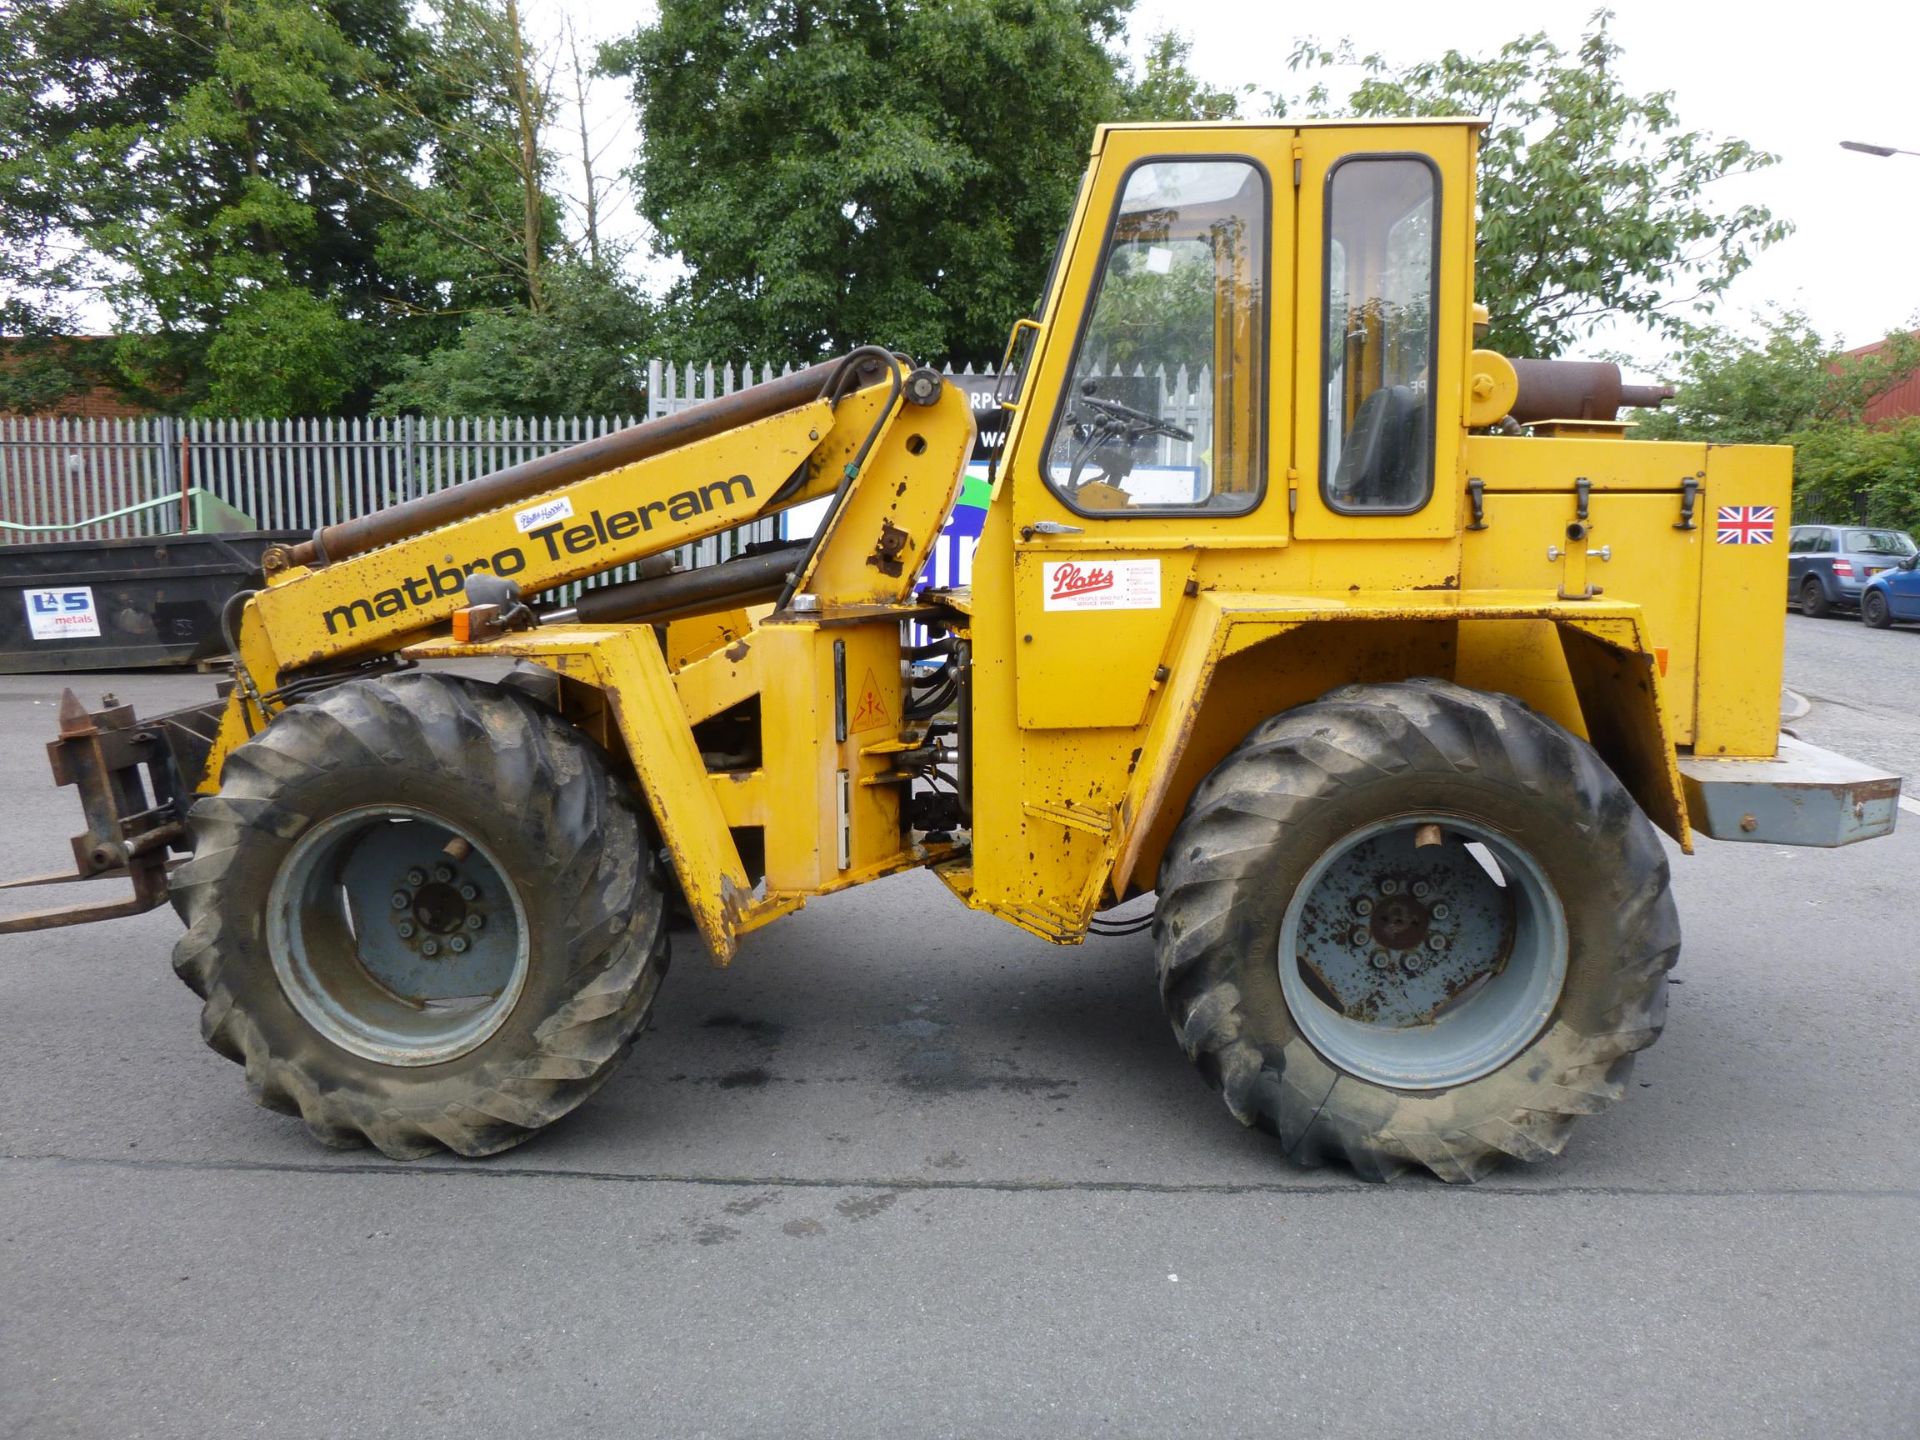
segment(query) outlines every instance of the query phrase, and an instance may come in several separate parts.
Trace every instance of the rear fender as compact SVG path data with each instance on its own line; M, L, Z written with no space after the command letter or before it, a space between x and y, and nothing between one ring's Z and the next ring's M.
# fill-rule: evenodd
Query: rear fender
M1195 786L1256 723L1350 683L1383 683L1427 675L1454 678L1461 626L1513 620L1552 621L1571 675L1580 713L1571 714L1527 675L1511 675L1499 688L1551 714L1590 741L1657 826L1691 850L1686 803L1662 701L1660 668L1638 607L1630 603L1467 591L1351 595L1342 599L1211 593L1197 597L1189 628L1176 643L1165 695L1155 710L1120 813L1110 885L1114 895L1151 889L1159 858Z

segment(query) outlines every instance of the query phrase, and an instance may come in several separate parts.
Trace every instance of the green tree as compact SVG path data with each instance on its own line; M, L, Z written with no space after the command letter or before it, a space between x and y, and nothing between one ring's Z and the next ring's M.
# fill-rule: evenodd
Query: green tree
M1920 333L1908 329L1892 333L1870 354L1844 355L1799 312L1786 310L1762 318L1753 334L1722 326L1690 328L1668 377L1677 393L1661 410L1634 412L1636 438L1708 440L1724 443L1783 444L1794 446L1795 518L1804 521L1861 522L1911 528L1920 524L1920 418L1869 427L1862 416L1874 400L1920 368Z
M681 352L711 357L808 359L865 341L959 362L997 359L1009 323L1032 305L1071 205L1094 125L1102 119L1229 113L1235 100L1187 76L1182 42L1160 37L1138 76L1115 53L1130 0L782 0L770 5L663 0L657 19L601 53L605 71L629 78L644 133L633 176L661 251L679 255L689 270L670 295Z
M356 388L361 367L353 328L331 301L290 285L253 292L228 313L206 351L207 393L197 408L204 414L274 417L331 413Z
M1519 357L1551 357L1610 317L1626 317L1673 336L1683 333L1687 307L1722 293L1762 250L1790 233L1790 226L1761 205L1715 205L1709 191L1718 180L1771 166L1777 158L1741 141L1682 127L1672 91L1634 95L1623 86L1615 69L1621 50L1610 34L1611 13L1600 10L1571 54L1541 31L1514 39L1489 57L1449 50L1437 59L1396 67L1379 54L1358 55L1349 43L1329 48L1310 38L1297 43L1289 65L1312 81L1294 107L1364 116L1478 115L1489 121L1481 141L1477 297L1490 307L1490 346ZM1358 65L1363 77L1342 101L1330 94L1332 69ZM1290 104L1276 95L1273 106L1284 114Z
M1888 526L1920 534L1920 417L1909 417L1886 426L1828 425L1795 434L1795 520L1843 523L1854 522Z
M648 300L608 270L565 261L546 267L541 310L522 304L477 314L455 340L424 356L402 361L400 377L380 390L376 407L380 413L523 415L636 414L645 410L644 364L656 335L656 312Z
M422 11L399 0L14 0L0 46L0 325L39 335L70 325L58 297L91 287L110 302L122 340L113 352L117 381L163 407L270 413L360 405L409 358L455 342L472 314L544 306L543 270L563 246L540 130L553 115L540 59L525 42L516 0L439 0ZM84 379L50 350L14 367L6 390L39 402Z
M1675 397L1657 411L1635 413L1637 438L1686 438L1731 443L1777 444L1817 427L1857 425L1870 402L1920 367L1920 335L1903 330L1889 334L1876 352L1859 356L1843 356L1834 342L1817 332L1802 312L1787 310L1758 318L1755 334L1725 326L1689 327L1667 379L1676 389Z
M419 132L387 97L415 68L422 38L402 0L18 0L7 27L12 100L0 115L0 152L11 157L0 179L0 219L7 236L45 249L69 243L84 256L48 278L97 284L129 337L117 358L128 380L194 405L208 394L207 354L228 315L288 286L333 303L350 319L377 311L386 289L374 256L377 233L393 209L360 180L364 174L404 175L419 147Z
M401 301L401 311L437 343L454 340L467 315L512 307L544 308L543 271L562 243L558 205L547 192L555 161L537 137L554 116L554 102L526 38L516 0L438 0L427 22L428 50L409 89L393 98L430 140L420 174L399 179L371 175L367 180L397 211L381 232L377 256L390 274L406 277L416 289Z
M1125 78L1116 110L1104 119L1149 121L1182 119L1201 120L1225 120L1239 117L1243 101L1254 94L1251 84L1232 91L1212 87L1195 75L1190 68L1191 39L1176 31L1162 31L1151 36L1141 67Z

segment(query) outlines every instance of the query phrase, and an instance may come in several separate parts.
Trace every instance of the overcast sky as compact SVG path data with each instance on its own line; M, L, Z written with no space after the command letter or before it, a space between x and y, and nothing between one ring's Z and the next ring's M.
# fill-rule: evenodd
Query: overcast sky
M1614 33L1623 50L1622 79L1633 91L1671 89L1686 126L1738 137L1780 155L1782 162L1758 175L1726 182L1716 200L1727 205L1756 200L1797 224L1797 233L1761 257L1721 303L1719 318L1733 324L1771 305L1803 309L1822 332L1861 345L1904 323L1920 323L1920 156L1869 157L1840 150L1839 140L1856 139L1920 150L1920 4L1854 3L1821 8L1616 0ZM1157 29L1180 29L1193 40L1192 67L1212 83L1294 89L1285 61L1297 34L1307 33L1407 62L1437 55L1449 46L1484 54L1525 30L1546 29L1571 50L1594 6L1541 0L1516 10L1438 5L1429 0L1374 0L1350 7L1262 4L1254 0L1137 0L1132 29L1136 49ZM653 7L591 7L582 0L527 0L531 27L552 34L571 10L584 41L625 33ZM631 149L634 132L619 85L600 81L594 103L596 142L612 145L601 168L612 170ZM1587 349L1615 346L1652 358L1661 350L1635 332L1601 334Z

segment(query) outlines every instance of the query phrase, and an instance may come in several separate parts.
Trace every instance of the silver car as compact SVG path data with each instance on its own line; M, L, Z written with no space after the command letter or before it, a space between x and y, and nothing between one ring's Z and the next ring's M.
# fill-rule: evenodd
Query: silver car
M1822 525L1797 525L1789 531L1789 601L1810 617L1821 618L1836 609L1858 610L1863 588L1872 577L1896 566L1920 549L1911 534L1883 527Z

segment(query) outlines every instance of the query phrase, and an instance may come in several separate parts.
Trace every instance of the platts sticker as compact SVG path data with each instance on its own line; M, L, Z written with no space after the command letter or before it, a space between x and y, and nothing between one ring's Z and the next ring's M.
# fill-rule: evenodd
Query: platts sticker
M1157 558L1132 560L1045 562L1042 569L1043 607L1046 611L1157 609L1161 603L1160 563Z
M517 512L514 517L519 533L526 534L537 528L572 518L574 513L570 498L566 496L561 496Z

